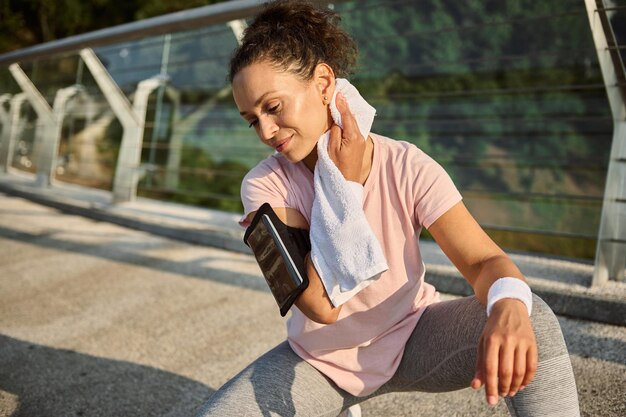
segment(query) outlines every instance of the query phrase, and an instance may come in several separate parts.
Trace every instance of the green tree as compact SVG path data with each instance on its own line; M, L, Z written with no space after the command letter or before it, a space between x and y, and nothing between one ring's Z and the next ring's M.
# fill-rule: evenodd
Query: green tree
M123 1L101 0L0 0L0 52L5 52L82 33L169 13L221 2L222 0L127 0Z

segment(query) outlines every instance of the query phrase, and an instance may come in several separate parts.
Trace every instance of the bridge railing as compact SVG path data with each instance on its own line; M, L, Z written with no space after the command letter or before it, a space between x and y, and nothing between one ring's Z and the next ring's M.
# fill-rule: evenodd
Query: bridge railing
M518 1L451 2L444 0L339 1L328 5L341 13L343 26L355 37L362 55L352 81L378 110L374 132L414 143L441 163L453 177L472 213L495 240L505 247L596 259L598 284L609 278L624 280L624 190L623 115L616 106L625 82L607 73L623 50L624 5L592 0L562 0L558 2ZM32 171L42 187L59 180L112 190L114 202L129 201L139 195L233 211L241 210L238 191L242 176L268 153L238 116L226 78L228 61L248 18L261 8L261 1L237 0L123 25L0 55L0 169Z
M623 61L626 51L626 1L585 0L587 11L609 101L613 120L613 136L598 237L593 284L602 284L610 279L625 280L626 254L626 73Z

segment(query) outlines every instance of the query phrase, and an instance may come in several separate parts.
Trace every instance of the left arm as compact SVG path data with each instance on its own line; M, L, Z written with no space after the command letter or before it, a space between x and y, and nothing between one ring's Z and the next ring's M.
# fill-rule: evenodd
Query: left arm
M436 220L428 230L434 238L443 251L458 269L472 287L478 299L483 305L487 305L487 295L489 288L497 279L505 276L518 278L525 281L523 275L501 248L497 246L481 228L462 203L458 203Z
M492 405L497 403L497 396L511 396L530 383L535 374L537 363L537 351L535 339L526 307L521 301L514 299L502 299L495 304L485 326L478 348L476 373L471 385L475 389L484 384L488 403ZM458 203L435 221L428 230L445 253L472 287L478 300L486 307L488 290L496 280L503 277L512 277L525 281L523 275L506 254L486 234L467 210L463 203Z

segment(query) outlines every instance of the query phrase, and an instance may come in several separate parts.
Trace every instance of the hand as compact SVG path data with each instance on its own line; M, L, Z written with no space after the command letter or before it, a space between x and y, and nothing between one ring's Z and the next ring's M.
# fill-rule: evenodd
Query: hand
M471 388L478 389L484 384L487 402L491 405L496 405L499 396L513 396L531 382L535 374L537 366L537 350L535 338L526 307L521 301L514 299L502 299L495 304L485 326L478 347L476 371L475 376L471 383Z
M331 125L328 150L330 158L335 164L344 176L346 180L361 183L360 178L366 146L366 142L359 130L356 120L350 110L348 104L343 95L339 93L336 100L337 106L342 118L343 126L343 130L336 124Z

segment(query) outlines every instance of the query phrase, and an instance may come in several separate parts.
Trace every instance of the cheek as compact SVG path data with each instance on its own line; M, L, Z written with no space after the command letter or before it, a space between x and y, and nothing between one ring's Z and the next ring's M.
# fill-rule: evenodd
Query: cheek
M294 94L289 101L285 102L285 107L281 117L283 123L283 127L291 128L297 131L299 135L308 141L312 141L316 142L323 133L329 129L329 112L327 107L323 104L316 89L312 88L299 94Z
M309 134L315 137L316 141L326 130L330 128L328 123L329 117L329 113L327 107L321 104L313 104L315 105L304 106L302 119L305 123Z

